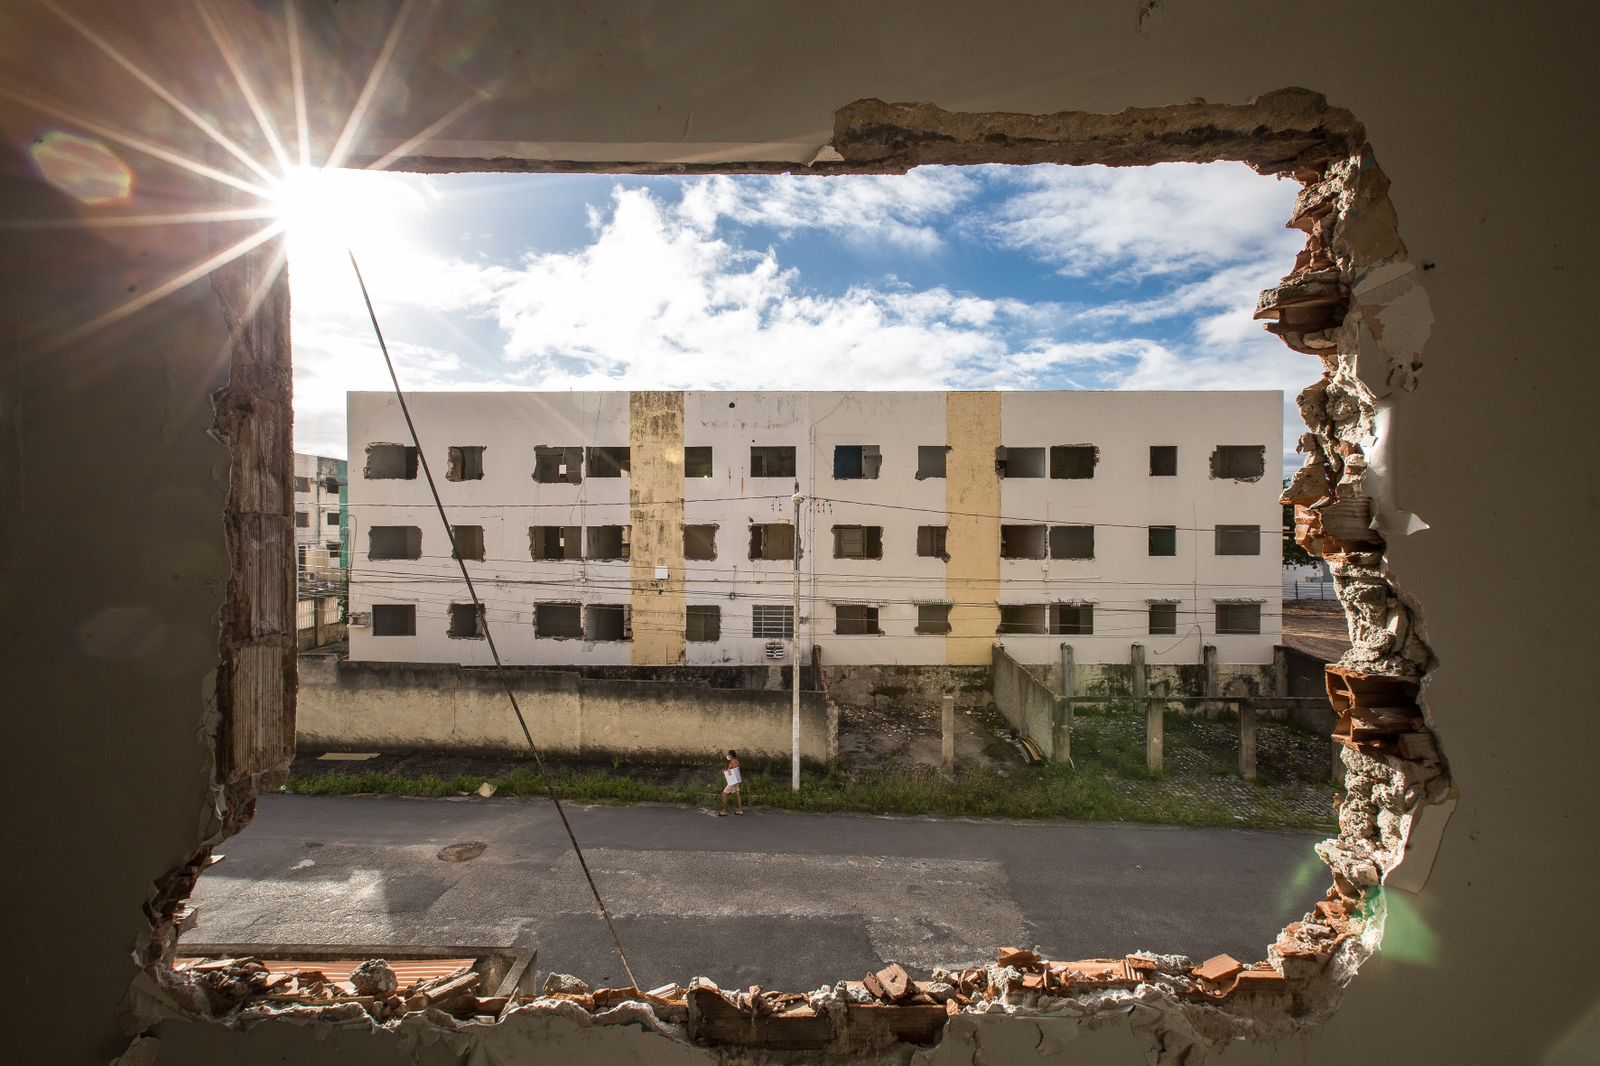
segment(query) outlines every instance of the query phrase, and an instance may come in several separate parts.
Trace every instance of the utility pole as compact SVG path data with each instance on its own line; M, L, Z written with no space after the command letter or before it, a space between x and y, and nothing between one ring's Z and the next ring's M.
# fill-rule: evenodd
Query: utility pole
M793 566L793 595L791 640L792 650L792 674L791 678L792 704L792 792L800 791L800 752L801 734L800 711L801 656L800 647L800 599L801 589L800 566L801 552L800 521L801 506L804 499L797 484L792 500L794 507Z

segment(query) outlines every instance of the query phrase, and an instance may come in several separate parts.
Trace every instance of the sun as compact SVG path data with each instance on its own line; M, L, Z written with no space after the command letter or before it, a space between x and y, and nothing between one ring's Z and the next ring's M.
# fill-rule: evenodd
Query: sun
M418 191L394 175L364 171L306 167L292 168L272 191L272 208L292 244L350 246L360 250L375 250L410 236L405 231L423 203Z
M271 191L270 207L285 236L290 271L298 289L308 294L337 292L347 296L346 287L353 282L349 258L352 252L364 266L383 264L392 267L426 258L420 225L436 198L425 178L372 171L305 167L290 169Z

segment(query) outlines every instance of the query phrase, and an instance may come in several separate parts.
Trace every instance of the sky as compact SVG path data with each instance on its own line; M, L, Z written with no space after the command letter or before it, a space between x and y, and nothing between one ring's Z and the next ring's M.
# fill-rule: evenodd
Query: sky
M1317 361L1291 351L1250 317L1258 294L1288 272L1304 238L1286 227L1298 187L1230 163L1127 168L1039 166L922 167L902 176L723 176L680 178L499 174L417 175L340 171L304 172L296 177L288 204L297 451L345 457L345 391L392 388L345 251L355 251L405 390L770 389L1284 389L1286 469L1301 428L1293 396L1320 373Z

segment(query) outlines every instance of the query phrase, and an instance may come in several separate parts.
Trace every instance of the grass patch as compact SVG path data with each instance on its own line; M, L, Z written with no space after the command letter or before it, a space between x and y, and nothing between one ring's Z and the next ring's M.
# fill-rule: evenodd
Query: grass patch
M987 770L966 770L950 780L931 769L887 770L847 774L835 766L804 770L800 792L791 791L789 774L765 767L748 773L743 794L748 806L819 813L847 812L1026 819L1057 818L1239 828L1325 828L1328 822L1307 819L1271 805L1243 811L1229 805L1142 788L1135 798L1112 787L1119 777L1104 770L1051 765L1030 767L1003 774ZM655 802L711 807L720 805L720 774L708 769L704 785L661 785L602 770L576 771L553 769L551 778L562 798L585 803L625 804ZM468 775L448 777L369 773L334 773L290 780L285 791L310 795L348 795L366 793L437 798L473 792L484 779ZM541 797L547 793L531 763L491 782L499 795Z

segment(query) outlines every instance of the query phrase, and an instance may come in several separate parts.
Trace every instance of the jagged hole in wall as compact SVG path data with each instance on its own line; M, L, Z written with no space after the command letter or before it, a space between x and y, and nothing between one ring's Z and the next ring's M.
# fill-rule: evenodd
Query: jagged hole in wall
M1420 689L1432 662L1416 605L1386 569L1383 538L1405 531L1410 518L1380 508L1386 478L1383 431L1392 397L1417 389L1429 317L1424 290L1402 244L1382 173L1357 119L1310 92L1285 89L1242 105L1192 104L1103 115L1071 112L1042 116L949 113L932 106L860 101L838 111L833 139L810 168L816 174L899 173L920 164L1041 163L1136 165L1235 160L1302 185L1290 223L1307 241L1281 283L1261 293L1256 316L1291 349L1321 363L1322 377L1300 394L1302 463L1283 495L1295 509L1295 540L1330 563L1354 647L1327 672L1347 774L1337 836L1317 847L1334 881L1323 902L1282 932L1259 963L1194 965L1173 955L1147 954L1061 966L1022 951L988 968L936 974L936 987L909 990L888 970L866 994L881 1004L926 995L939 1009L888 1023L858 1013L855 990L832 988L792 997L678 988L652 995L571 990L567 996L499 1005L501 1020L521 1012L562 1015L583 1026L633 1020L674 1038L760 1050L789 1045L842 1056L966 1034L983 1013L1050 1014L1088 1025L1122 1024L1132 1007L1160 1062L1191 1062L1234 1037L1274 1037L1323 1019L1382 936L1386 889L1426 878L1405 852L1413 826L1451 787ZM256 791L274 780L272 768L248 765L241 736L256 723L281 718L291 685L240 685L251 668L243 643L230 642L225 622L217 694L217 830L193 860L162 878L147 906L153 932L142 950L149 966L134 994L138 1017L214 1017L236 1024L268 1018L278 1009L249 1000L260 974L236 967L174 973L175 915L216 845L250 820ZM212 281L224 306L256 361L288 365L287 299L248 300L254 281L248 270L221 270ZM278 406L219 403L218 432L235 454L267 447L290 413ZM997 471L1006 477L1093 476L1094 453L1063 449L1059 455L996 455ZM450 1031L458 1024L440 1018L314 1003L297 1003L305 1018ZM560 605L570 617L545 619L543 637L571 636L592 624L618 640L630 624L624 612L579 621L577 605ZM541 446L534 479L580 481L577 447ZM1256 454L1218 450L1213 476L1246 480L1261 476ZM366 457L378 476L411 477L406 447L386 445ZM616 171L789 171L788 165L616 166ZM571 531L529 530L533 553L567 556ZM783 526L751 527L750 556L781 554ZM498 159L483 169L582 170L582 165ZM1063 621L1017 609L1017 626L1080 625L1083 605ZM1044 530L1017 529L1018 552L1038 553ZM943 475L940 455L919 455L919 477ZM403 558L414 550L400 531L381 548ZM257 594L240 570L229 603ZM1170 456L1151 451L1151 475L1167 475ZM398 169L431 170L434 160L398 159ZM776 453L765 476L793 476ZM922 625L946 625L933 604ZM481 1004L457 998L470 1022ZM383 626L415 626L413 619L385 617ZM608 453L606 474L627 460ZM462 635L477 621L463 610Z

